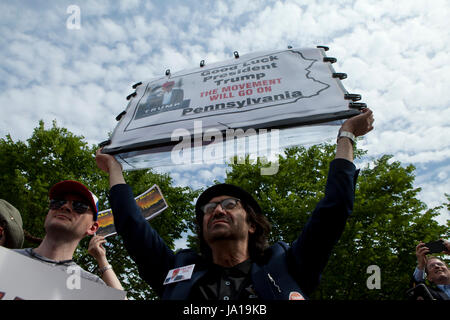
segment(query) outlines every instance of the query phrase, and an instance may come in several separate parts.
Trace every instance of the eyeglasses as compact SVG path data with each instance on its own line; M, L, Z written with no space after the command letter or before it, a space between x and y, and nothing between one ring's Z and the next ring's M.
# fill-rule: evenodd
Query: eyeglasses
M231 210L235 208L240 200L241 199L233 198L227 198L219 202L210 202L202 206L201 209L202 210L204 214L211 214L216 208L219 204L220 204L223 209L226 210Z
M432 263L430 263L427 267L428 269L432 269L438 267L438 268L440 267L444 267L445 265L445 264L439 261L438 262Z
M49 204L50 209L55 210L59 209L65 204L69 201L72 203L72 207L75 212L79 214L82 214L86 212L90 209L89 205L83 202L75 200L71 201L71 200L51 199L50 202L50 206Z

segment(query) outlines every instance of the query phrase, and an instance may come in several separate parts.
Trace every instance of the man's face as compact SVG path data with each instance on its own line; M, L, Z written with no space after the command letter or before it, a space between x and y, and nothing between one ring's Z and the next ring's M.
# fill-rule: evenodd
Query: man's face
M427 268L428 280L436 284L449 284L450 282L450 271L445 263L441 261L438 259L430 259L427 263Z
M203 220L203 236L207 244L210 245L216 241L225 240L243 241L248 242L249 234L254 233L255 229L254 226L249 225L247 221L247 214L239 200L236 206L232 209L225 210L220 204L210 213L204 213ZM225 195L212 198L209 202L219 202L225 199L234 197L226 196Z
M84 198L75 194L67 194L58 198L58 200L67 200L61 207L54 209L50 209L47 215L44 225L47 232L58 233L65 237L76 238L82 239L85 235L93 235L98 228L98 223L93 220L93 213L91 207L85 212L80 214L75 211L73 207L73 201L80 201L85 203L89 203Z

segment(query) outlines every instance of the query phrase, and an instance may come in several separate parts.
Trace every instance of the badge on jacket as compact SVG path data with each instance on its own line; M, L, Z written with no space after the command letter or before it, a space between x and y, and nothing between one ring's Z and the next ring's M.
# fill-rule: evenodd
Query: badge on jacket
M291 291L293 292L290 292L289 296L289 300L305 300L305 299L300 293L296 291Z
M168 284L185 280L189 280L192 276L195 264L190 265L177 268L170 270L169 271L163 284L165 285Z

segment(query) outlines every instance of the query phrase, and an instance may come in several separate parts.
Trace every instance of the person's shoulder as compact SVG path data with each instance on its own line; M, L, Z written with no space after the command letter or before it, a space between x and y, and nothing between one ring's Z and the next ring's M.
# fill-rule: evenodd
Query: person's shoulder
M286 251L287 250L290 248L290 245L287 243L283 241L277 241L277 242L267 248L266 250L280 250L282 249Z
M290 250L290 248L291 248L289 244L283 241L279 241L265 249L261 257L260 257L254 261L260 264L266 264L268 263L275 258L286 255Z

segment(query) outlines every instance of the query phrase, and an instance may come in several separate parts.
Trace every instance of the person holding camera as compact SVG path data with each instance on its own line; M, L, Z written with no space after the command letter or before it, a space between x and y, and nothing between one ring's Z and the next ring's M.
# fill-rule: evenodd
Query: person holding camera
M413 275L415 284L424 284L426 279L431 285L426 287L435 300L450 300L450 270L446 262L435 256L428 256L426 254L442 252L450 255L450 242L448 241L441 240L434 243L433 246L439 246L439 249L434 249L430 244L421 242L416 247L417 267L416 267Z

